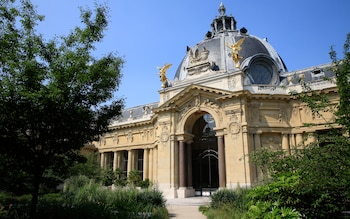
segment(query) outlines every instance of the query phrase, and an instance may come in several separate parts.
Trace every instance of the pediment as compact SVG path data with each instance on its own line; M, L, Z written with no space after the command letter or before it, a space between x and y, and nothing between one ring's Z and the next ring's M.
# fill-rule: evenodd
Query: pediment
M191 105L195 106L201 104L201 102L206 101L216 102L216 98L221 98L228 95L232 95L232 92L225 90L210 87L199 85L191 85L186 88L168 100L158 107L155 111L162 111L172 109L178 109Z

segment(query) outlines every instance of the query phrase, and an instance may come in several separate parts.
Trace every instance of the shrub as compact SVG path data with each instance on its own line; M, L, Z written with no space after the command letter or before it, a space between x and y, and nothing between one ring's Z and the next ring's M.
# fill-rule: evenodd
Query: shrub
M272 203L267 201L259 201L254 204L256 205L251 205L248 211L244 216L243 219L299 219L301 218L301 214L296 210L288 207L284 207L280 205L279 201L276 201Z
M141 180L142 182L141 173L137 170L133 170L129 172L128 175L128 181L130 184L130 185L134 186L138 186L138 184Z
M117 168L115 172L115 176L114 185L118 186L122 186L122 187L127 185L127 178L124 173L122 169L118 168Z
M44 219L48 218L53 219L77 219L81 218L86 219L101 218L101 219L124 218L168 218L168 213L165 207L165 200L161 192L155 189L151 189L139 190L133 187L118 187L114 190L110 190L101 184L82 176L75 176L65 181L64 191L60 193L48 194L41 196L39 200L38 211L38 219ZM28 218L29 209L31 196L27 196L15 197L10 194L0 193L0 218Z
M27 218L29 214L28 214L30 206L31 199L31 195L14 196L13 194L5 193L0 192L0 218L6 219L19 218Z
M230 189L223 189L216 192L211 196L211 207L213 208L217 208L223 205L228 204L235 206L235 208L245 208L245 207L247 203L247 197L246 195L248 191L248 189L246 189L238 187L238 188L234 190Z
M216 192L211 196L211 201L210 206L200 206L199 209L209 219L222 218L220 219L238 218L242 218L244 214L247 210L247 204L248 200L247 195L248 189L238 187L238 188L233 190L231 189L223 189Z
M112 170L114 169L109 168L102 170L102 181L103 185L108 186L113 184L116 179L116 173Z
M143 190L138 193L136 201L144 205L151 204L152 206L161 207L165 207L165 200L162 193L159 191L155 189L149 189L147 190Z
M219 219L217 218L224 219L228 219L239 218L239 219L243 218L245 211L245 209L240 209L231 204L223 204L223 205L215 209L213 208L209 208L205 209L204 207L200 208L201 212L205 215L206 215L207 219Z

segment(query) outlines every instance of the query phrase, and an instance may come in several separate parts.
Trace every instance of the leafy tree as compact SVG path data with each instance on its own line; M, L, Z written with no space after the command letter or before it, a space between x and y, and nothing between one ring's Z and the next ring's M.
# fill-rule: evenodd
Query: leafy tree
M328 131L320 132L316 134L317 141L311 143L304 150L295 150L290 156L280 151L275 152L263 150L255 154L252 158L267 169L271 177L272 182L257 188L252 191L255 201L279 201L281 205L294 208L309 218L333 218L341 212L350 209L350 142L349 138L350 124L350 101L349 97L350 89L350 53L349 49L350 43L350 34L348 34L344 47L344 59L337 60L335 51L332 48L330 53L333 63L332 67L336 77L335 77L338 90L339 102L336 106L332 105L326 94L313 91L304 81L300 81L305 91L301 93L293 93L299 100L307 104L315 115L322 117L323 111L333 112L335 116L335 121L325 121L325 125L329 127Z
M101 178L102 172L103 170L98 162L98 154L99 153L95 152L94 153L90 153L84 154L84 158L83 162L76 161L73 166L68 169L68 175L71 176L77 176L82 175L94 180L99 181Z
M39 15L29 0L21 0L19 5L15 0L3 0L0 4L0 140L1 144L0 152L2 163L16 163L15 169L8 165L3 171L14 173L23 172L30 177L32 199L31 210L31 217L35 218L39 188L44 176L50 169L64 172L71 163L79 158L78 154L80 149L89 142L97 140L99 136L107 131L110 121L119 115L124 103L122 98L111 102L113 94L119 86L121 75L120 70L124 61L113 53L111 53L99 58L94 57L92 53L95 49L95 44L101 41L108 24L107 15L109 9L105 6L96 5L94 10L88 9L81 9L81 27L77 27L66 36L47 41L35 30L37 23L43 20L43 16Z

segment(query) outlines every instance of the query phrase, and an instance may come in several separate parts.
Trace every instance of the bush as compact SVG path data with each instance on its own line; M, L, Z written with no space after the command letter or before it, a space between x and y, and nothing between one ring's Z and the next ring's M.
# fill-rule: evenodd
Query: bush
M272 203L267 201L259 201L254 204L256 205L251 205L248 211L244 216L243 219L300 219L301 215L297 210L287 207L280 206L279 200Z
M68 219L90 219L99 218L103 219L122 218L168 218L168 213L165 207L165 200L161 192L155 189L138 190L137 188L118 187L114 190L110 190L101 184L82 176L76 176L66 180L64 192L44 195L39 198L38 211L38 219L59 219L63 218ZM9 194L0 193L0 218L28 218L29 209L31 196L27 196L15 197Z
M130 185L134 186L138 186L138 184L141 180L142 182L141 173L137 170L133 170L129 172L128 175L128 181Z
M200 209L203 214L206 215L207 219L218 219L216 218L224 219L228 219L239 218L239 219L243 218L245 211L244 209L240 209L231 204L223 204L223 205L217 208L210 208L204 209L202 206Z
M247 204L248 200L247 195L248 189L242 188L238 188L234 190L230 189L223 189L216 192L211 196L211 201L210 206L200 206L199 209L203 214L207 216L208 219L214 219L219 218L223 219L236 218L242 218L244 214L247 210Z
M31 195L14 196L13 194L5 193L0 192L0 218L6 219L19 218L27 218L29 214L28 213L30 208L31 196Z
M137 197L136 201L144 205L151 204L152 206L161 207L165 207L165 200L162 193L159 191L155 189L151 189L147 190L143 190L137 194Z
M240 188L238 188L234 190L230 189L223 189L216 192L211 196L211 207L213 208L217 208L223 205L229 204L235 206L235 208L245 208L245 207L247 203L247 197L246 195L248 191L248 189Z

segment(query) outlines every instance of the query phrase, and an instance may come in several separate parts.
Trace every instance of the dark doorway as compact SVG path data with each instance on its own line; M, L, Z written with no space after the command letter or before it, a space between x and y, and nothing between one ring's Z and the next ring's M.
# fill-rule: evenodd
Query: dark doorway
M219 187L218 164L218 151L217 140L214 129L215 125L215 121L210 114L205 114L197 120L194 125L193 130L194 137L192 145L192 183L197 195L201 195L205 196L209 195Z

